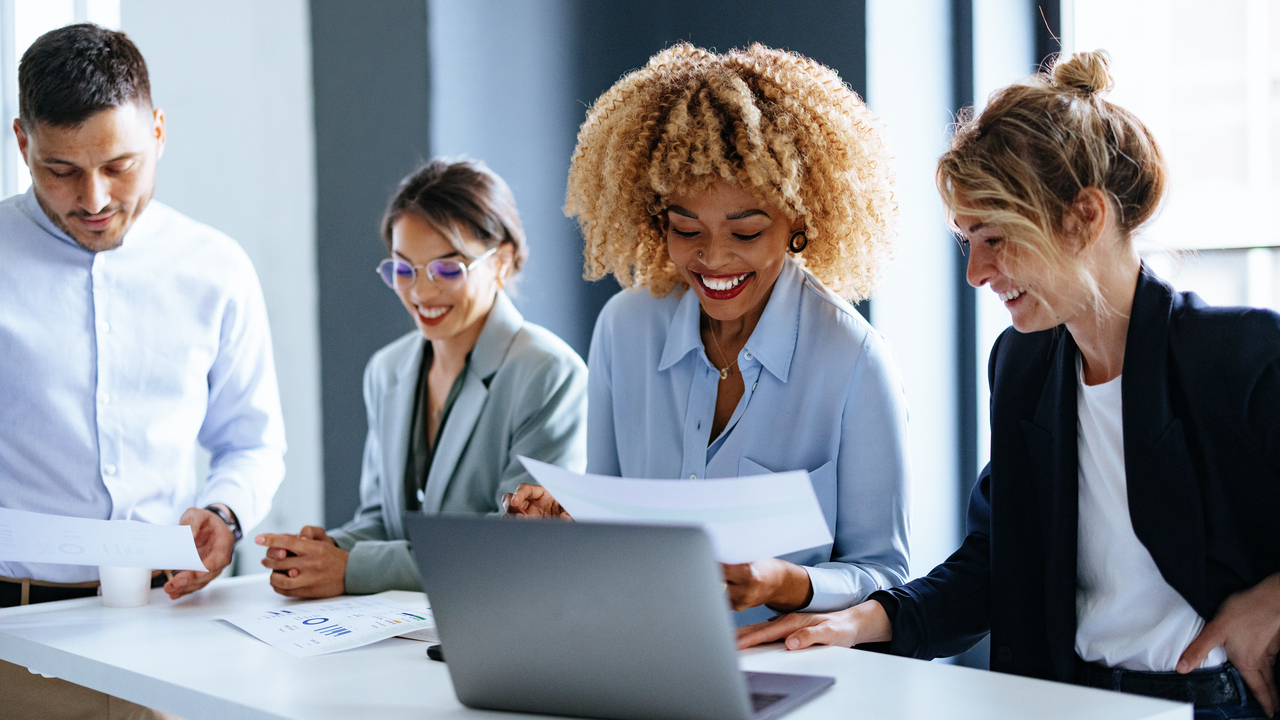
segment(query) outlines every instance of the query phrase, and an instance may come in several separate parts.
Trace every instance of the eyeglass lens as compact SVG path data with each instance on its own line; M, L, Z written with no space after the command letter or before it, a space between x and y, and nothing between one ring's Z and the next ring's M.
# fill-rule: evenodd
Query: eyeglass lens
M396 259L386 259L378 267L379 273L385 284L394 289L405 289L412 286L416 282L417 270L414 266L402 260ZM425 266L429 278L437 283L454 284L464 279L466 274L466 267L463 263L453 260L434 260Z

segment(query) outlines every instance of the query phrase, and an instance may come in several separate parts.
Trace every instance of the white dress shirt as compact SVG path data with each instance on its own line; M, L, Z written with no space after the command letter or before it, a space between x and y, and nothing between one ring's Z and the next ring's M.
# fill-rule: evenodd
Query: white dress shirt
M1078 406L1079 498L1077 568L1078 575L1076 653L1085 660L1130 670L1172 672L1182 654L1206 622L1164 578L1146 547L1135 534L1129 512L1125 466L1121 392L1122 376L1095 386L1086 386L1078 359ZM1201 667L1216 667L1226 661L1225 651L1220 646L1211 651Z
M185 508L223 502L234 511L246 532L264 518L283 473L284 433L264 302L254 269L244 251L230 238L153 200L130 229L119 249L92 254L51 223L30 191L0 202L0 507L44 513L102 519L131 519L160 524L176 524ZM0 575L59 582L96 580L96 567L0 562ZM209 477L200 485L195 474L197 441L212 454Z

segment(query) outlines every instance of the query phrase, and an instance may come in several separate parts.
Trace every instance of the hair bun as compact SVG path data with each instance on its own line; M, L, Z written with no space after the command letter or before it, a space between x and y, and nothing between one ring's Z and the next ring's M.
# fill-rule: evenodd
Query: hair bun
M1052 69L1051 76L1053 84L1065 90L1087 95L1104 94L1114 88L1114 82L1109 72L1109 54L1104 50L1096 50L1090 52L1076 53L1058 58Z

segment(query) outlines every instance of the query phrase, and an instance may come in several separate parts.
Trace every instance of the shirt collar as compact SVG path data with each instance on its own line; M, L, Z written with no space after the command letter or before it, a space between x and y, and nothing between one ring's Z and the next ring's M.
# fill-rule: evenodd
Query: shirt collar
M34 194L34 186L29 186L20 203L20 207L27 217L43 230L56 238L81 250L89 252L63 230L54 224L40 205ZM142 213L134 222L125 235L125 241L118 250L129 244L130 237L135 239L146 235L138 229L145 227L152 215L151 211L156 202L153 196L148 202Z
M20 207L28 218L43 230L58 239L80 249L85 249L64 231L53 224L37 200L34 193L34 186L29 186L22 199Z
M745 346L760 364L781 381L786 382L798 339L801 290L805 281L804 271L788 256L760 319ZM700 332L700 307L696 293L690 289L685 292L672 318L658 369L664 371L683 359L690 352L703 348Z

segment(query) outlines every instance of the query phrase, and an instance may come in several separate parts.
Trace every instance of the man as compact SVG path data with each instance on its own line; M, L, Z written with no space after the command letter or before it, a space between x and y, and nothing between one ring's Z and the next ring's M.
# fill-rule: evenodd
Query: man
M19 69L20 116L13 124L19 148L33 180L29 192L0 202L0 507L98 519L128 519L191 526L206 572L181 571L162 586L173 599L202 588L230 563L235 540L264 517L283 474L284 436L264 303L256 275L245 253L231 239L152 200L157 162L166 144L164 112L152 106L146 65L138 50L124 34L80 23L41 36L24 54ZM0 562L0 606L96 594L96 567ZM25 716L14 707L30 707L42 717L55 716L45 704L21 706L37 693L46 704L51 691L30 687L39 678L16 666L0 662L0 716ZM197 441L213 455L208 479L199 488L194 471Z

